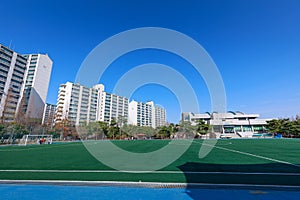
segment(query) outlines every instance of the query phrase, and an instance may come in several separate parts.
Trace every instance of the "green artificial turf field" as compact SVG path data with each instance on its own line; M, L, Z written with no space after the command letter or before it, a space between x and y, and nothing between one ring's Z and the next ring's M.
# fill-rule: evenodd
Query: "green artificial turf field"
M72 142L47 145L9 146L4 146L0 147L0 180L70 180L101 181L168 182L194 183L233 184L294 185L300 186L300 140L296 139L233 139L231 140L219 140L212 150L206 157L199 159L198 152L204 140L194 140L192 144L184 154L174 162L164 168L157 171L144 173L128 172L121 172L104 165L92 156L81 142ZM159 149L168 144L171 140L138 140L136 141L112 141L118 146L125 150L137 153L150 152ZM100 145L108 141L97 141L97 145Z

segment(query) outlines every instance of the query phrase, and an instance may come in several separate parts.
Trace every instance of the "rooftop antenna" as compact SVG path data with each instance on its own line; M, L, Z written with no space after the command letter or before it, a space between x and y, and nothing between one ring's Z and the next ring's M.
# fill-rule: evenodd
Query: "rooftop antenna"
M12 40L10 40L9 49L11 49Z

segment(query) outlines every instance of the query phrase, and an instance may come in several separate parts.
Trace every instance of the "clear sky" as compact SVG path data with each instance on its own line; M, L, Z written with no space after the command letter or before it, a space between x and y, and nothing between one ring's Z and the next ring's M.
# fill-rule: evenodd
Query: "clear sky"
M90 51L101 42L113 35L129 29L141 27L162 27L172 29L186 34L202 45L210 55L216 64L222 76L226 90L228 110L241 111L248 113L259 113L263 117L290 117L300 113L300 0L209 0L205 1L197 0L172 1L160 0L147 1L143 0L112 0L58 1L54 0L48 1L33 0L21 1L11 0L0 2L0 43L9 46L19 53L48 53L54 63L52 73L47 102L55 104L59 85L68 81L74 81L78 70L82 62ZM116 82L126 70L138 65L151 62L161 63L178 69L186 78L190 80L200 100L200 112L211 111L209 93L201 77L197 77L186 61L171 53L148 49L130 53L117 59L108 69L101 81L106 87L106 91L111 92ZM167 117L169 122L178 122L180 118L180 111L176 97L166 88L156 85L147 85L138 89L131 98L141 101L153 100L167 109Z

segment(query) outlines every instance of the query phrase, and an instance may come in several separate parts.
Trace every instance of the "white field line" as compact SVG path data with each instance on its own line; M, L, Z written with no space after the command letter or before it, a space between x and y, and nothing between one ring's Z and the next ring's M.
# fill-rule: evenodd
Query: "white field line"
M145 173L164 174L219 174L238 175L275 175L294 176L300 176L300 173L277 173L273 172L269 173L261 172L206 172L188 171L184 172L180 171L126 171L106 170L8 170L2 169L0 172L20 172L39 173Z
M22 146L18 146L21 148L9 149L1 149L0 147L0 152L15 152L20 151L37 150L50 149L55 148L62 147L77 146L79 144L78 143L74 144L70 144L64 145L65 144L53 145L47 145L49 144L43 145L35 144L31 146L35 146L33 147L27 147L32 145L24 146L26 147Z
M285 161L280 160L267 157L253 154L249 153L236 150L226 148L217 146L215 144L215 146L207 144L202 144L204 145L220 149L232 152L241 154L250 156L259 158L275 162L285 164L294 166L299 167L300 167L299 165L295 164Z

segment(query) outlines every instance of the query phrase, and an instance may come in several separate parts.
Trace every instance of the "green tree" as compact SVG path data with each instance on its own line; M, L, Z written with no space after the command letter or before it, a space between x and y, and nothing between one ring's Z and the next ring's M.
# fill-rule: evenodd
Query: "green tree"
M292 120L288 118L282 119L276 119L268 121L267 122L267 128L269 132L276 133L281 133L285 136L289 136L287 137L294 135L299 136L300 134L300 121L299 116L296 116L296 119Z
M172 132L172 127L163 126L158 128L158 133L156 135L157 138L166 139L164 138L169 138Z
M106 135L108 137L109 132L109 128L108 123L99 121L96 122L90 122L88 125L84 126L83 126L79 129L77 128L82 136L86 137L87 138L92 138L96 140L100 139L104 139ZM84 129L86 130L83 130Z
M178 132L176 134L178 137L180 134L180 138L194 138L197 132L197 126L193 126L190 122L185 121L181 121L178 128Z
M206 135L208 132L210 128L210 125L205 122L206 121L200 120L199 120L197 124L197 133L201 135Z
M13 124L14 133L15 135L14 137L18 139L21 139L23 136L24 135L28 134L28 131L25 126L24 126L20 124Z
M130 124L124 124L126 125L122 126L121 131L122 129L122 133L126 134L124 135L135 136L139 131L138 127Z
M144 127L139 127L138 129L140 134L141 133L142 133L146 135L146 137L151 137L155 135L156 134L156 130L152 127L146 126Z
M299 137L300 135L300 120L299 116L296 116L296 119L292 121L291 126L291 133L296 136Z
M274 133L280 133L281 131L281 125L279 120L275 119L268 121L267 122L267 126L266 126L269 131L269 132Z
M99 132L98 132L102 140L108 133L109 129L108 123L107 122L103 122L99 121L97 122L99 126Z
M116 135L117 137L120 132L120 130L118 126L117 121L113 118L110 123L109 128L107 134L108 138L113 139L115 139Z

